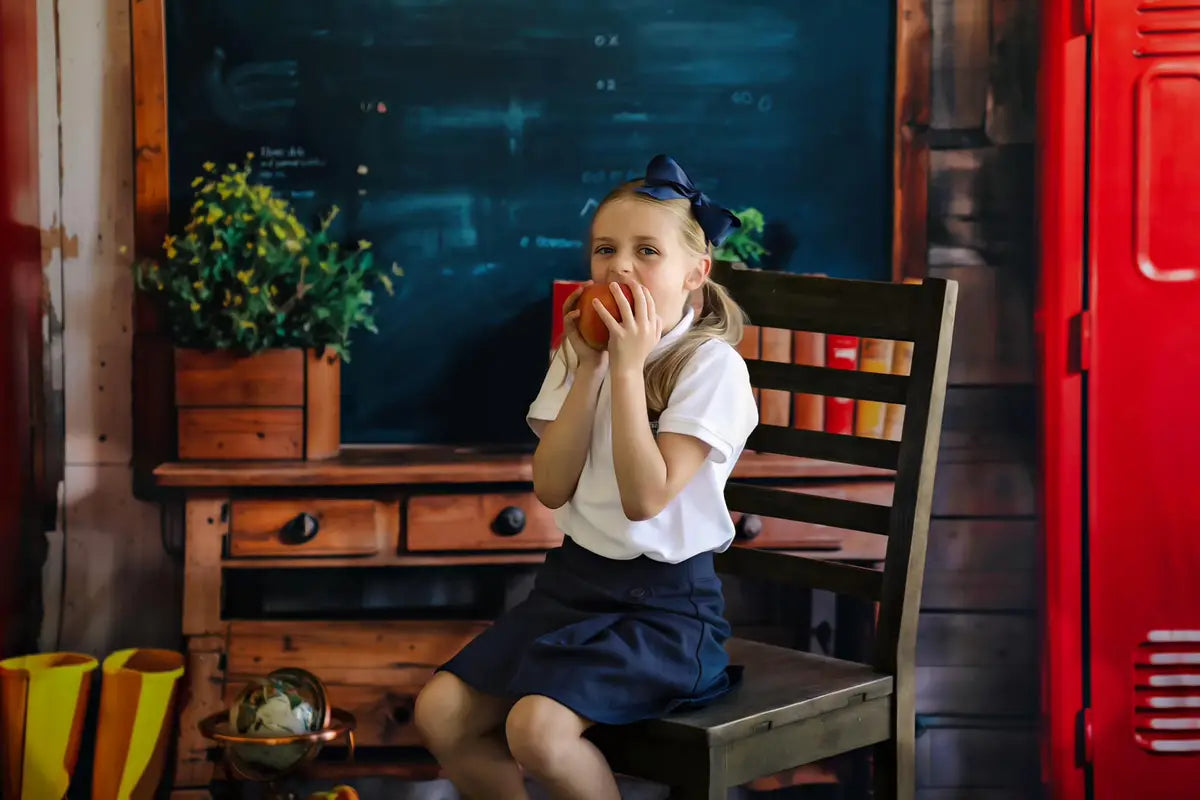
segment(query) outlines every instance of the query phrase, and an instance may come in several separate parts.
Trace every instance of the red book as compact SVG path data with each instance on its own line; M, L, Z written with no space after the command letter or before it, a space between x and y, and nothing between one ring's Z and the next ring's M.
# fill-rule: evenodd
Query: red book
M838 334L827 334L826 339L826 366L831 368L856 370L858 362L858 337ZM855 402L853 398L825 397L825 432L849 435L854 435L854 420Z

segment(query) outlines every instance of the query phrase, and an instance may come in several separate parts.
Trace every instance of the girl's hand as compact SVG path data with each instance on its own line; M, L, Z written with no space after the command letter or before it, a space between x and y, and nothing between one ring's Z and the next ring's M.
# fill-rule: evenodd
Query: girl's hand
M607 364L607 352L595 350L586 344L582 338L578 328L578 320L581 312L577 307L579 298L584 288L593 282L589 280L575 289L565 300L563 306L563 320L564 336L569 342L577 361L577 369L588 371L602 371Z
M637 283L629 285L635 301L632 308L615 282L609 285L621 315L620 323L608 312L598 300L594 301L594 306L610 333L608 348L614 371L632 371L641 372L650 353L662 336L662 322L657 314L652 296L644 287Z

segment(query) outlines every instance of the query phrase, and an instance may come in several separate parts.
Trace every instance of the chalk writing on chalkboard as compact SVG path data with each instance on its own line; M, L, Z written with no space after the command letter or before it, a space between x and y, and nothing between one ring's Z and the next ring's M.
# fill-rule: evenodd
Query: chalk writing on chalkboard
M693 2L679 5L655 0L601 0L530 3L526 0L346 0L307 4L280 0L167 0L168 101L173 214L186 214L190 180L207 160L236 160L254 151L257 177L277 187L309 218L338 205L337 235L370 239L378 256L406 271L393 297L378 297L380 334L357 336L343 374L343 439L349 442L434 442L528 447L533 440L523 417L544 373L552 280L586 276L588 223L599 202L616 183L638 176L654 153L671 152L710 196L733 208L756 206L768 219L767 268L885 279L889 274L892 3L888 0Z

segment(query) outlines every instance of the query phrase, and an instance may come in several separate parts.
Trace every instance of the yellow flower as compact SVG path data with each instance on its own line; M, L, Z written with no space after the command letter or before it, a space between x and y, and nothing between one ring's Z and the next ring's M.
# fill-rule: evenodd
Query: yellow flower
M311 260L306 256L304 256L299 259L299 262L302 267L307 267L311 265Z
M358 242L358 245L361 250L366 250L373 246L371 242L361 238Z
M199 311L201 307L199 303L193 301L190 305L191 310L194 312Z
M224 210L221 207L214 204L210 204L206 220L207 224L212 224L222 218L225 214Z
M227 307L231 304L232 298L230 291L227 289L225 289L223 304L224 307Z
M288 239L285 243L285 247L291 252L295 253L301 251L301 245L294 239Z
M392 273L398 277L402 277L404 275L404 271L398 264L394 263L391 268Z
M241 328L252 329L256 329L256 324L247 320L243 320L239 322Z
M255 295L259 294L260 289L256 286L249 288L249 293L253 295Z
M248 285L253 276L253 269L249 270L243 270L238 272L237 275L238 280L245 285Z
M204 206L204 202L202 199L196 201L193 205L191 209L193 213L198 211Z
M278 295L278 288L274 286L269 287L269 292L271 296L275 296Z
M266 256L266 248L261 245L260 245L257 250L257 254L260 256Z
M233 304L236 307L242 305L244 299L240 295L234 297Z
M175 247L171 246L166 249L166 255L168 259L172 259L176 257L177 251Z
M215 168L215 164L210 161L203 163L203 171L209 172L213 172Z
M197 176L192 182L191 187L199 187L204 181L203 177Z
M224 244L219 238L213 241L210 249L219 251L224 249Z
M204 288L204 283L201 281L197 281L192 284L194 289L202 291Z
M385 287L389 294L393 292L393 284L390 278L385 274L381 274L379 277L381 282Z
M254 156L253 152L247 152L246 155L246 159L249 160L253 160Z
M201 262L198 256L194 256L190 261L189 263L193 265L197 265Z
M272 226L272 231L278 239L283 240L287 238L287 234L281 226L273 223Z

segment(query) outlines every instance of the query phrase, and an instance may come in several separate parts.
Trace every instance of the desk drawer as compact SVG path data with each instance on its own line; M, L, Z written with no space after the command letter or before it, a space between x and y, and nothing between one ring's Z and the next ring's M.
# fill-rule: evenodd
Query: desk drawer
M553 520L553 512L541 504L531 492L505 494L416 495L409 499L406 514L406 534L407 550L414 551L511 550L553 548L561 543L562 537Z
M374 555L384 549L390 537L393 542L399 537L398 506L395 502L384 502L368 499L324 498L296 499L241 499L232 502L229 535L229 556L234 557L270 557L361 556Z
M463 621L318 622L269 622L234 622L230 627L224 698L228 705L249 680L281 667L292 666L309 670L325 683L331 703L356 715L356 742L362 746L413 746L420 743L411 721L414 698L440 664L449 659L485 627L486 623Z

